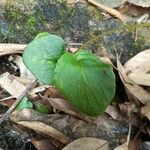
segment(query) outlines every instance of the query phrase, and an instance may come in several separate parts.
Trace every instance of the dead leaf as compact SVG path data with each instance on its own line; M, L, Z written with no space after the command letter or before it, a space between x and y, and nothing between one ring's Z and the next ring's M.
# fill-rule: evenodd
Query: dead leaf
M38 121L31 121L33 122L27 121L23 121L19 122L15 122L17 123L28 128L32 129L37 132L41 134L46 135L55 139L56 139L62 143L66 145L67 144L71 142L69 141L71 141L69 137L65 136L64 134L50 126Z
M126 142L116 148L113 150L129 150L128 147L128 143Z
M150 106L145 106L141 108L141 114L149 119L150 122Z
M126 73L128 74L129 78L137 84L143 85L146 86L150 86L150 49L143 51L139 53L132 58L127 62L125 63L124 68Z
M84 137L86 138L81 138L77 139L70 143L61 150L109 150L109 146L107 141L97 138L89 137Z
M6 55L18 53L22 53L24 49L26 46L27 45L17 44L8 44L0 43L0 56L5 56Z
M119 119L120 117L120 113L118 109L114 106L109 105L106 110L105 112L111 116L114 120L119 120L117 119L121 120Z
M23 62L22 57L18 55L14 55L13 57L13 61L16 63L19 68L20 72L20 77L31 80L34 80L36 78L31 72L25 65Z
M49 87L44 93L44 97L49 98L49 97L52 98L59 98L57 97L62 98L62 96L54 86L49 86Z
M133 16L131 17L135 16L139 16L143 15L147 13L149 13L149 11L150 9L148 8L141 7L130 3L124 3L123 7L120 7L116 9L120 12L120 13L125 14L129 16Z
M149 68L144 68L144 69L141 67L140 66L140 65L145 63L146 62L150 61L150 49L143 51L139 53L133 57L128 61L123 65L125 66L123 66L126 73L128 74L133 71L133 72L137 72L136 73L139 72L140 74L141 70L142 71L147 72L148 70L147 69ZM140 70L141 68L140 72L139 71L137 70L139 70L139 66L140 68Z
M148 0L129 0L127 1L135 5L143 7L150 7L150 1Z
M148 105L146 104L150 103L150 93L145 90L140 86L134 82L126 75L125 71L118 58L117 59L117 66L119 75L122 81L128 92L132 97L132 99L134 99L137 103L137 99L142 103L145 105Z
M12 75L7 72L1 75L0 76L0 86L13 96L17 98L20 94L21 93L26 89L26 86L25 86L16 80L14 75Z
M119 104L119 107L120 109L123 114L128 116L129 117L133 116L132 115L132 113L138 111L136 109L136 105L132 102L126 102Z
M138 150L140 145L142 142L143 141L139 138L135 138L137 139L130 140L129 145L129 150Z
M105 112L111 116L112 118L112 119L126 123L130 122L132 125L137 126L139 125L139 117L135 115L133 115L133 111L135 108L135 104L130 104L132 103L128 104L130 105L122 104L119 105L120 109L120 110L118 109L114 106L109 105L106 110Z
M87 122L91 122L91 119L86 115L80 112L74 107L66 100L59 98L46 98L46 99L52 107L56 109L64 112L68 114L70 114L70 115L85 121Z
M15 112L11 113L10 118L12 121L17 123L18 122L27 120L28 121L34 122L35 121L39 121L44 123L50 125L63 133L68 136L72 139L76 139L78 137L86 137L91 136L109 140L112 139L110 142L110 143L114 142L113 139L117 140L119 144L122 139L122 137L124 137L127 133L128 129L126 125L124 123L110 119L110 117L109 116L105 114L101 116L98 117L94 122L95 123L88 123L84 121L78 119L69 115L63 114L42 114L35 111L31 109L25 109L18 111L13 111Z
M55 150L58 148L54 145L55 143L54 144L49 140L45 138L41 137L34 137L36 138L32 138L31 141L33 145L34 145L37 150ZM59 145L59 148L62 147L62 144L60 147L60 143Z
M131 73L128 75L131 80L132 80L137 84L145 86L150 86L150 74L145 74L142 72L140 73Z

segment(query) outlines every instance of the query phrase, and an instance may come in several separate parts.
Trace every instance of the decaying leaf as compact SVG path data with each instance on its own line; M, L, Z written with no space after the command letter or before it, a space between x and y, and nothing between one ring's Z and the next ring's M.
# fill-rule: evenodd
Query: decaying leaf
M133 99L137 100L137 99L142 103L145 105L149 103L150 103L150 93L145 90L140 86L138 85L134 82L126 75L125 71L118 58L117 59L117 66L119 73L121 79L124 85L128 91L132 96Z
M150 49L143 51L139 53L128 61L128 62L125 63L124 68L126 73L128 74L129 78L139 85L150 86Z
M26 86L25 86L16 80L15 77L7 72L1 75L0 76L0 86L13 96L16 97L18 97L20 94L21 93L26 89Z
M133 115L133 110L135 110L135 104L131 104L131 103L128 105L127 105L123 103L124 104L120 104L119 106L120 110L114 106L109 105L106 110L105 112L111 116L112 118L112 119L123 122L128 123L129 121L132 125L137 126L139 125L139 118L135 115Z
M146 86L150 86L150 74L145 74L142 72L140 73L131 73L128 75L130 78L131 79L136 83L140 85ZM150 63L149 62L149 64L150 64Z
M14 55L16 56L13 56L13 60L17 65L19 67L20 73L20 77L29 79L30 80L36 79L35 78L35 77L25 65L23 62L22 57L18 55Z
M148 0L129 0L127 1L135 5L143 7L150 7L150 1Z
M116 148L113 150L129 150L128 147L128 143L126 142Z
M141 113L144 117L145 115L150 121L150 106L145 106L141 108Z
M104 140L102 140L98 138L88 137L84 137L86 138L80 138L75 140L63 148L62 150L109 150L108 142Z
M88 116L87 116L84 114L80 112L71 105L70 102L67 101L63 99L59 98L46 98L46 99L52 107L56 109L64 112L68 114L70 114L70 115L85 121L87 122L91 122L91 121Z
M32 144L36 147L37 150L56 150L56 148L52 143L51 141L45 138L32 138L31 140Z
M71 138L71 139L75 139L78 137L97 137L101 139L104 139L108 141L111 139L110 143L114 142L116 143L120 142L121 138L127 134L128 128L125 124L126 123L119 122L112 119L107 115L106 114L99 117L93 122L95 123L88 123L84 121L78 119L69 115L63 114L42 114L35 111L31 109L24 109L20 111L15 111L10 115L10 119L14 122L18 122L28 120L26 121L35 122L33 121L39 122L39 121L49 125L55 128ZM115 140L115 141L113 140L114 138ZM117 142L116 140L117 138Z
M41 134L46 135L58 140L59 141L64 144L67 144L71 141L69 137L65 136L64 134L50 126L38 121L31 121L33 122L27 121L22 121L20 122L16 122L19 124L28 128L32 129L37 132Z
M126 1L124 0L110 0L112 1L108 0L94 0L102 4L113 8L118 7L124 3Z

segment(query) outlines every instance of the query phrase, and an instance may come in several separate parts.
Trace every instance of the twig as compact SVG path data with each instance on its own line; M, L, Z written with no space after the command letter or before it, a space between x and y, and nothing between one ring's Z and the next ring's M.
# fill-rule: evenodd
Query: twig
M17 99L13 104L2 117L0 120L0 124L6 119L8 118L10 114L16 107L21 100L26 94L33 86L37 81L37 79L34 80L28 84L26 88L20 95Z
M127 139L127 146L129 147L130 138L131 134L131 124L129 124L129 129Z
M16 97L14 96L10 96L2 99L0 99L0 102L6 101L11 99Z
M11 43L13 44L4 43L0 43L0 56L8 55L14 53L22 53L23 51L26 46L24 43L24 45L22 44L15 44Z
M100 8L101 9L102 9L110 14L114 16L123 22L126 22L127 20L128 19L124 16L118 11L114 9L109 7L97 2L94 0L87 0L88 2Z

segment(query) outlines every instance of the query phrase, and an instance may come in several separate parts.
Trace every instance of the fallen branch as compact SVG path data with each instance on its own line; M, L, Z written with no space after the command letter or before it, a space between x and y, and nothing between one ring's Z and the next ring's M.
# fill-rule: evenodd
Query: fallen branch
M33 86L33 84L34 86L37 81L37 79L34 80L30 83L28 84L26 88L20 95L20 97L19 95L17 99L13 104L2 117L0 120L0 124L6 119L8 118L10 114L16 107L21 100L26 94Z
M94 0L87 0L88 2L94 5L107 12L111 15L115 16L117 18L123 22L126 22L127 18L124 16L118 11L114 9L107 6L103 5L99 3Z

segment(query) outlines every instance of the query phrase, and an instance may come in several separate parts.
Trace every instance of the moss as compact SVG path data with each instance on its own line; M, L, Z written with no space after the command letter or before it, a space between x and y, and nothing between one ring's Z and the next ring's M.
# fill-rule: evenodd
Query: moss
M91 18L97 21L100 21L98 20L102 19L101 12L98 8L97 10L94 6L89 6L88 9L89 15L90 13Z

